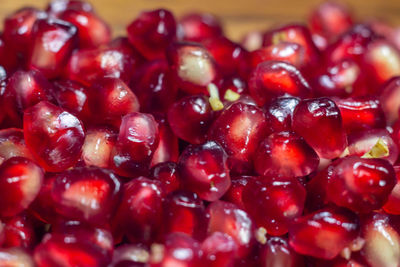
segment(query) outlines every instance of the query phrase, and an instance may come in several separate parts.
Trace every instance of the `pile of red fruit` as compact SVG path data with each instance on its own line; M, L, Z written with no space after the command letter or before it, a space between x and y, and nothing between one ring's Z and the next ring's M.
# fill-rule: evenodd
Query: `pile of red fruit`
M375 19L358 25L344 6L332 3L321 4L312 13L308 26L291 24L265 31L248 33L240 44L226 38L218 20L209 14L190 14L178 20L165 9L142 12L127 28L127 37L112 39L109 26L97 16L90 4L76 0L58 0L49 4L45 11L34 8L22 8L6 18L0 40L0 266L49 267L145 266L156 267L238 267L242 266L285 267L346 267L400 267L400 30Z

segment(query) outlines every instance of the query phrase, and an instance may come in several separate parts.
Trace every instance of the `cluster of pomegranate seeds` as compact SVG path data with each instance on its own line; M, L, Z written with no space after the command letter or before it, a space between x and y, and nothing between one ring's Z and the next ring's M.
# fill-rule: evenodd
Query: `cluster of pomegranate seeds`
M89 3L79 0L54 0L43 10L30 7L23 8L6 17L0 37L0 247L0 266L49 267L121 267L126 266L179 267L259 267L400 267L400 29L381 21L357 22L346 6L332 2L322 3L312 11L307 24L288 24L246 34L240 43L226 37L219 19L209 14L193 13L177 18L166 9L141 12L126 28L126 36L113 39L111 29Z

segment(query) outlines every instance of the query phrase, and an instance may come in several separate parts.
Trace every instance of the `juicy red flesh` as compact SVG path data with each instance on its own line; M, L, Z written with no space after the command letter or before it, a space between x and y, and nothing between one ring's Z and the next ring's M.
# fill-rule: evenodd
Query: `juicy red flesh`
M222 28L218 19L214 16L210 14L202 13L203 14L191 13L193 14L188 14L182 17L179 21L179 25L182 29L182 33L178 32L178 34L182 34L182 39L188 41L196 42L200 42L207 39L221 36L223 32Z

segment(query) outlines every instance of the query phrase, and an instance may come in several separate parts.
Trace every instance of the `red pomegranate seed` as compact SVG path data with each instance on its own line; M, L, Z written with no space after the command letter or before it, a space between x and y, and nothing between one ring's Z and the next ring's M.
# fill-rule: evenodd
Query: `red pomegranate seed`
M381 208L387 200L396 183L396 177L392 165L386 160L374 158L360 158L356 156L351 156L336 160L333 164L332 175L328 177L326 189L328 199L337 205L346 207L356 212L366 213Z
M20 214L8 219L4 221L5 225L4 226L4 230L5 238L2 247L6 248L11 247L17 247L29 249L33 248L36 242L36 238L35 231L32 221L24 214Z
M119 78L126 83L129 83L132 74L142 62L142 58L136 54L134 56L132 53L120 48L106 47L101 47L99 48L78 50L74 52L70 58L65 70L65 76L69 79L80 83L87 86L90 86L99 79L106 77L110 77Z
M150 171L151 175L150 176L156 180L160 181L166 194L170 193L180 188L181 179L178 171L178 167L177 163L173 162L165 161L167 162L162 162L157 164L152 167Z
M242 258L249 254L250 250L254 243L254 238L253 234L254 230L254 226L248 214L244 211L240 209L232 203L221 201L215 201L209 205L207 209L209 217L208 229L208 233L211 234L216 232L220 232L231 236L235 242L237 246L236 258Z
M327 207L304 216L297 219L295 223L291 226L289 234L289 244L297 253L323 259L332 259L340 253L359 233L359 224L358 217L347 209L334 207Z
M4 129L0 130L0 164L6 160L13 157L24 157L32 160L32 156L27 148L25 143L23 131L20 129L12 128Z
M21 116L24 110L38 103L43 100L48 101L53 101L52 93L54 90L52 84L45 78L43 74L35 70L25 71L20 70L12 74L9 79L3 94L3 103L5 106L6 113L14 120L21 121Z
M58 16L60 19L68 22L74 25L78 30L79 48L91 48L106 44L111 40L111 31L109 27L102 19L92 12L88 11L72 9L68 9L62 13Z
M308 175L317 169L319 162L319 158L315 151L305 142L303 138L292 132L280 132L278 133L273 133L260 144L254 156L254 163L257 173L264 176L276 176L276 175L285 177L302 176Z
M219 20L214 16L210 14L204 13L192 13L184 16L179 20L178 34L182 34L181 39L188 41L196 42L200 42L207 39L221 36L223 34L223 30Z
M21 58L18 58L18 54L14 50L13 46L8 45L4 40L4 38L0 33L0 64L2 67L1 76L4 76L5 73L4 70L11 72L15 71L25 65L25 62L21 62ZM4 81L1 82L4 83Z
M361 97L355 97L339 99L340 98L333 98L333 99L340 110L340 112L343 122L343 126L347 133L351 133L368 129L379 128L384 128L385 124L385 115L382 104L376 97L372 96L365 96Z
M176 39L176 22L174 17L170 11L162 9L152 11L142 12L131 24L127 26L127 32L130 43L148 59L164 58L166 49L171 42Z
M325 98L318 98L302 100L296 107L293 113L292 129L304 138L307 143L318 153L321 158L326 158L331 159L339 156L345 148L347 144L346 134L342 123L342 119L339 108L337 106L331 99L323 97Z
M211 127L208 134L210 140L213 140L219 143L227 153L229 157L228 161L230 169L234 172L241 173L245 173L252 169L252 164L251 159L256 150L259 143L267 134L267 123L264 112L260 109L253 105L246 104L239 101L232 104L220 114Z
M178 139L172 130L166 118L162 117L155 117L158 123L159 133L159 143L153 155L151 163L151 168L157 164L170 161L177 162L179 157Z
M139 177L125 184L123 188L123 194L121 202L115 215L112 222L112 228L116 238L121 234L125 234L132 243L142 242L147 243L154 241L161 231L162 222L162 202L165 194L163 190L161 182L143 177Z
M278 42L280 43L270 45L256 50L251 53L251 65L253 69L259 64L265 61L275 60L276 61L282 61L291 64L297 68L301 68L305 63L304 48L300 45L296 43L284 42Z
M116 144L111 155L111 165L113 170L119 175L126 177L132 177L147 173L150 164L155 150L158 147L159 137L158 125L153 116L148 114L134 112L126 115L122 118L122 120Z
M164 60L155 60L146 63L136 70L131 79L130 86L137 96L141 105L141 111L154 113L159 112L166 112L171 104L175 101L177 94L177 88L174 84L173 77L167 62Z
M119 129L121 122L121 118L129 113L135 112L139 111L139 102L135 94L131 90L128 85L118 78L106 77L96 80L96 81L89 90L88 103L93 115L92 119L96 119L99 123L112 125Z
M214 201L222 197L230 187L230 179L229 170L227 164L227 155L223 148L218 143L211 141L209 141L201 145L191 145L187 146L180 156L178 163L179 171L182 178L183 187L188 189L198 194L201 199L208 201Z
M221 37L216 37L205 40L202 42L208 50L215 60L220 71L222 75L227 76L237 75L244 78L247 78L250 69L249 52L240 45L231 41L227 37L219 36Z
M163 215L163 230L164 234L168 234L176 232L184 233L197 240L202 240L205 238L207 229L207 221L205 209L203 202L198 196L198 195L189 191L175 191L167 196L164 202Z
M248 89L247 82L243 79L239 77L235 76L230 76L232 77L224 77L226 78L220 80L220 82L218 86L219 95L226 101L233 102L239 99L239 97L248 94Z
M24 57L28 57L27 45L30 44L31 40L33 36L32 32L33 26L38 19L45 19L48 15L44 12L35 8L30 7L26 7L16 11L12 14L6 17L4 22L3 35L4 40L9 46L13 48L14 52L21 53Z
M356 155L360 157L375 158L380 158L388 160L392 165L397 161L399 153L398 147L393 140L390 135L388 131L384 129L370 129L372 130L367 130L350 134L348 137L348 155Z
M27 208L31 204L38 194L43 180L43 170L36 164L27 158L19 157L13 157L3 162L0 166L0 195L2 195L2 200L0 208L0 217L9 217L14 216Z
M61 14L63 12L67 10L73 10L89 12L93 12L93 8L92 5L87 2L83 0L52 0L48 5L46 9L47 13L53 16L57 16Z
M267 46L273 44L275 45L282 42L287 42L296 43L302 46L304 49L305 64L309 65L308 68L317 64L319 59L319 52L312 39L311 35L309 31L305 26L301 25L294 24L290 24L280 28L271 30L264 34L263 42L263 46Z
M282 235L288 232L288 228L293 222L295 218L301 216L304 207L306 192L303 185L302 185L294 178L280 178L282 177L272 178L260 177L259 179L251 179L243 191L243 202L246 210L254 220L255 224L259 227L263 227L269 235L277 236ZM259 212L262 210L268 210L268 212Z
M361 252L370 267L395 266L400 262L400 234L390 225L387 215L378 213L376 214L372 214L363 227L362 232L362 236L365 240L365 243Z
M78 225L63 226L59 231L53 233L49 233L45 235L42 241L34 250L34 259L38 267L47 267L56 266L61 263L66 266L98 267L107 265L111 261L112 249L112 236L108 231L96 228L88 228Z
M369 80L374 83L369 86L375 86L373 91L379 92L380 86L387 80L395 76L400 76L400 51L389 42L384 40L376 40L368 44L367 49L364 54L365 67L368 72L368 76Z
M232 203L234 204L241 209L245 209L245 207L243 201L243 192L249 183L249 181L253 179L257 179L257 177L249 176L242 175L242 176L235 177L231 177L231 185L229 189L223 197L222 199Z
M352 15L346 6L336 2L324 2L318 6L312 13L310 17L309 22L310 28L313 33L319 34L331 41L346 31L352 26L353 22Z
M111 153L115 145L117 137L117 133L112 130L108 128L102 127L88 129L86 133L85 140L82 149L82 159L86 166L95 166L101 168L110 168L110 163Z
M175 81L178 88L189 94L207 93L206 87L217 78L217 71L214 59L205 47L200 44L181 42L179 43L175 43L169 46L167 54L168 61L171 66Z
M398 100L400 96L400 77L396 77L392 79L391 79L384 84L380 93L380 102L383 110L385 114L386 120L388 125L392 125L399 118L400 102Z
M170 266L189 267L193 267L200 266L200 259L201 255L200 244L196 241L185 234L181 233L173 233L166 237L167 238L163 244L164 245L154 244L151 249L151 253L149 265L151 267L163 267Z
M168 122L171 127L171 129L176 136L190 143L195 144L203 143L206 139L206 134L213 120L214 116L209 100L205 95L190 95L182 98L170 106L168 113Z
M397 180L396 184L389 196L387 201L386 202L383 207L384 211L390 214L399 215L400 215L400 166L394 166L394 168Z
M262 267L273 267L277 266L294 267L305 267L305 262L302 256L299 255L290 247L286 238L280 237L272 237L268 239L266 244L262 247L260 252L261 256L260 265Z
M202 262L208 266L215 267L226 267L233 266L234 262L234 258L237 249L237 245L233 238L226 234L219 232L214 232L202 242L201 246L202 254Z
M42 101L26 110L24 116L24 135L27 146L34 157L43 168L47 171L51 171L55 172L64 170L74 165L79 159L82 146L84 142L84 135L82 123L74 116L70 113L46 101Z
M364 95L367 93L366 75L362 71L362 67L353 60L349 59L344 59L337 62L330 63L325 67L320 70L317 75L313 77L312 84L314 89L317 95L324 96L334 96L345 97L351 95L353 96Z
M23 249L21 248L1 248L0 251L0 265L3 266L16 266L33 267L37 266L34 261L31 255Z
M266 117L266 119L268 122L270 130L269 132L274 133L272 132L290 131L291 129L293 111L300 101L300 99L293 97L279 97L273 99L264 106Z
M249 83L249 90L251 95L259 106L263 105L274 97L287 94L293 96L307 97L311 95L311 89L308 83L297 68L290 64L282 61L268 61L259 64L251 73Z
M77 43L77 28L73 25L67 22L56 19L51 18L47 19L41 19L36 21L31 32L33 37L31 40L32 46L28 62L28 68L40 70L47 78L54 78L60 75L71 54Z
M120 182L116 176L111 172L103 169L86 167L87 168L77 168L66 171L56 175L51 191L52 202L54 203L57 213L69 219L74 219L98 225L104 225L111 217L119 201L121 186Z
M120 246L115 249L113 255L113 259L109 267L122 267L126 266L139 267L145 267L149 260L150 255L148 249L143 246L134 244L127 244Z
M55 89L53 93L58 105L62 108L73 114L86 123L91 121L91 117L93 116L92 112L89 107L88 100L89 93L88 88L76 82L69 80L58 80L53 83Z

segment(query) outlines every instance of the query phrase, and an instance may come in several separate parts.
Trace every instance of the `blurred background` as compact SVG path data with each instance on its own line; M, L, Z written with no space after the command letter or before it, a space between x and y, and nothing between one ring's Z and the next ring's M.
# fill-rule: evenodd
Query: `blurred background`
M320 0L93 0L88 2L93 4L98 13L113 27L114 35L125 34L125 26L134 19L140 11L162 7L169 9L179 16L190 11L199 11L210 12L220 17L228 36L235 40L239 40L244 33L250 30L259 30L266 29L272 25L287 22L304 21L312 8L322 1ZM358 19L366 19L372 17L377 17L385 20L395 25L400 26L400 0L344 0L339 2L349 5ZM48 0L0 0L0 19L3 20L7 14L23 6L33 6L43 8L47 5Z

